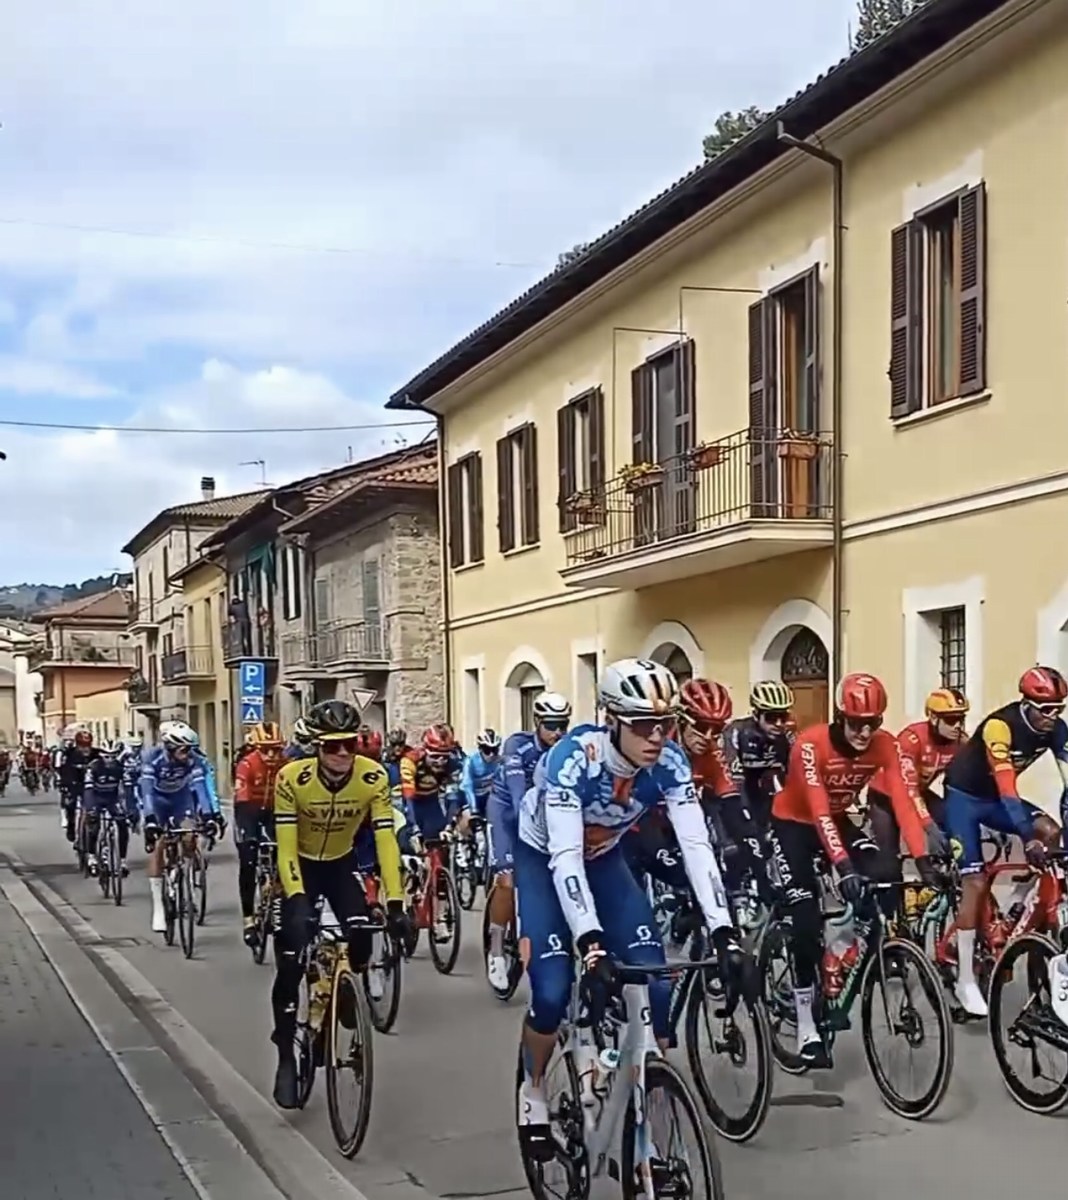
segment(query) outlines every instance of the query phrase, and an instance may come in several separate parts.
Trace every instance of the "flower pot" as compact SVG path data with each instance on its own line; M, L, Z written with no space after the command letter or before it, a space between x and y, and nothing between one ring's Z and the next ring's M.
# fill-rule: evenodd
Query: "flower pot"
M778 447L778 457L798 461L810 461L816 458L819 450L819 441L814 438L799 438L795 439L786 439L779 442Z
M692 467L697 470L703 470L718 465L723 459L723 447L717 444L711 444L695 447L690 453L689 460Z
M625 486L629 492L636 493L659 486L662 483L664 472L662 467L657 467L629 476L626 480Z

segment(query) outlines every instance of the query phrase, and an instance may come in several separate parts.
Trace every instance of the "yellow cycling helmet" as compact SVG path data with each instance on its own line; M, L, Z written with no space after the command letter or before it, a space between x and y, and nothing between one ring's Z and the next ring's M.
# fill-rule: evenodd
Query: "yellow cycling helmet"
M248 732L247 739L248 744L254 746L283 746L283 739L278 723L268 721L259 723Z
M963 715L969 712L970 704L963 692L957 689L945 687L934 690L927 697L925 703L925 714L930 719L951 715Z

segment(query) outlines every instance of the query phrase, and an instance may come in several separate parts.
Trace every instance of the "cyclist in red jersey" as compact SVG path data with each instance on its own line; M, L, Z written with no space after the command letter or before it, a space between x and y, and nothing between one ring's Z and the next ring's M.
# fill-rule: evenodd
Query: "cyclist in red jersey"
M837 873L841 895L860 919L872 912L869 881L894 882L873 841L846 816L872 778L879 772L906 843L924 881L936 882L938 875L929 856L929 840L913 788L903 773L896 738L881 728L887 703L886 687L872 675L857 673L844 676L836 689L834 719L828 724L813 726L801 733L792 747L785 784L773 801L771 827L772 856L792 921L791 938L795 972L798 1052L811 1067L831 1066L813 1017L814 988L823 951L823 926L817 870L817 855L824 850ZM943 838L932 839L940 850Z

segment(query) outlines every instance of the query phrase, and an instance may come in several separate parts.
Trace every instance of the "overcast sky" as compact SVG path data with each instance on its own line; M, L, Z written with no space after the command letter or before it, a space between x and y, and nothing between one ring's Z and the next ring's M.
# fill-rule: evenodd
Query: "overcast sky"
M600 233L695 165L703 136L722 109L782 102L845 53L854 0L479 0L189 0L173 5L115 0L54 0L32 8L0 0L0 365L0 418L26 421L203 428L360 424L354 434L226 435L0 430L0 582L67 582L128 565L119 547L160 508L197 497L200 475L213 473L221 491L246 490L260 482L260 468L239 463L262 458L273 484L386 448L402 433L368 425L397 419L380 408L388 393L553 266L557 252Z

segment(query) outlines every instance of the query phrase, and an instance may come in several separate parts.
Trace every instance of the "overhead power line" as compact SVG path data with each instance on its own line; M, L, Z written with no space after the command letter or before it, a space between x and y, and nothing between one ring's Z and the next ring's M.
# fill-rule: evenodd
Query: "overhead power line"
M475 259L414 251L379 250L372 247L317 245L270 240L254 240L221 236L101 226L62 222L49 222L20 217L0 217L0 226L14 226L118 237L125 237L189 243L213 244L251 249L311 254L381 258L392 261L437 262L444 264L514 269L547 269L545 262Z
M38 429L61 431L134 433L153 434L248 435L348 432L363 430L394 429L412 428L424 430L427 426L435 423L431 420L369 422L336 425L281 427L197 428L65 423L57 422L42 422L0 419L0 426L15 428Z

